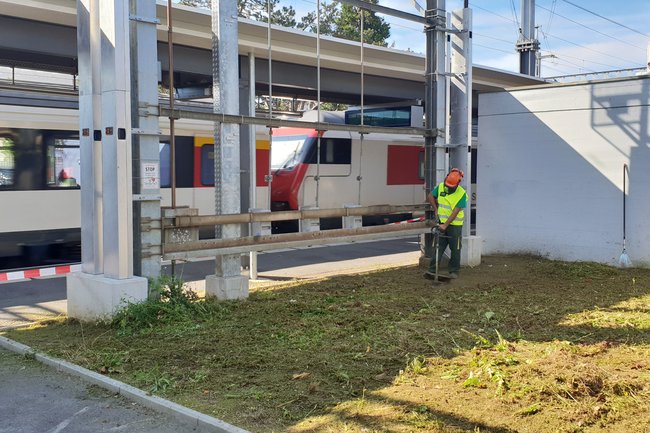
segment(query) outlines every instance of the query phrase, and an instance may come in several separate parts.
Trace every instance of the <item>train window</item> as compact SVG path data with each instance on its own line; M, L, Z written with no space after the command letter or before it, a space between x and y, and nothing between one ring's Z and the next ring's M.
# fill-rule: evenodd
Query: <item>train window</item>
M50 187L73 188L79 187L81 181L80 158L79 140L76 138L55 138L48 140L47 153L47 183Z
M351 139L339 138L321 138L320 143L320 164L351 164ZM316 151L317 147L317 140L313 140L313 145L305 162L313 164L317 163Z
M205 186L213 186L215 183L214 156L214 144L206 144L201 147L200 158L200 162L201 184Z
M171 147L169 143L164 142L160 142L159 145L160 169L160 177L161 187L166 188L171 187Z
M271 166L273 170L282 168L287 169L291 169L299 162L305 143L311 141L306 135L292 136L272 136L271 157Z
M15 155L15 148L14 141L12 138L4 136L0 136L0 187L8 187L14 185Z

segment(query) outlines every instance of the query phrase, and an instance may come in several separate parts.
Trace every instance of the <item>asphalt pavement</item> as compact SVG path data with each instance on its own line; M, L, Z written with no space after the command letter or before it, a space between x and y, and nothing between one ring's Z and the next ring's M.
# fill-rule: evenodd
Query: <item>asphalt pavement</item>
M59 372L32 359L0 349L0 433L97 433L101 432L160 433L205 432L210 431L180 422L175 416L158 412L135 403L121 396L94 385L90 385L78 378Z

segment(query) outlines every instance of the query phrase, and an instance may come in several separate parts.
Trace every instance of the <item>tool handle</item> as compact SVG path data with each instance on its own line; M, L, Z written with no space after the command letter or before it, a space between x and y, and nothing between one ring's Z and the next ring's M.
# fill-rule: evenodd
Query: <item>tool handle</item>
M624 162L623 169L623 240L625 243L626 235L626 176L628 168L627 164L625 163Z

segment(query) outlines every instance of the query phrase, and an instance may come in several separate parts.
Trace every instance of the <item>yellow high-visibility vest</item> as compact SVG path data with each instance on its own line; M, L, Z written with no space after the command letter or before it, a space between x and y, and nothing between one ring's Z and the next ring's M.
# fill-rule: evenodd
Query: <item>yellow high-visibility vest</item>
M445 223L451 215L454 209L462 198L466 193L464 189L460 186L458 186L455 192L451 194L447 194L445 185L443 181L438 186L438 197L436 197L438 204L438 213L441 223ZM464 209L461 208L455 219L449 224L457 226L462 226L464 221Z

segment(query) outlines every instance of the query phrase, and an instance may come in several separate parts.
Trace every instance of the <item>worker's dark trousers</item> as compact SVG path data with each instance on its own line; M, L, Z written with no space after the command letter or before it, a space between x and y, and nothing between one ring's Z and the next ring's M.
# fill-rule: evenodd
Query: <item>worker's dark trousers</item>
M449 265L448 267L449 273L454 273L458 274L460 269L461 244L462 238L462 226L449 225L445 231L441 233L439 237L438 256L438 264L442 263L442 258L448 245L451 251ZM435 272L435 261L432 260L429 268L431 272Z

